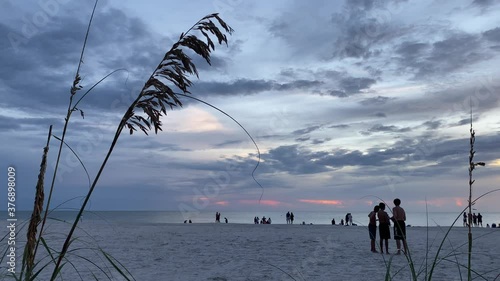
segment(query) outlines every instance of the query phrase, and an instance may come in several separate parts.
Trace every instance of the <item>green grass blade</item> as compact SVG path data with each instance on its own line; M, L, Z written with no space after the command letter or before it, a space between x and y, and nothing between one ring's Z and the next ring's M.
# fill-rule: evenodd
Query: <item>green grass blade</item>
M119 274L123 277L128 281L135 280L135 279L129 271L118 261L110 255L107 253L101 250L103 255ZM122 269L120 268L124 268L126 272L126 274ZM132 277L132 279L129 278L128 275Z

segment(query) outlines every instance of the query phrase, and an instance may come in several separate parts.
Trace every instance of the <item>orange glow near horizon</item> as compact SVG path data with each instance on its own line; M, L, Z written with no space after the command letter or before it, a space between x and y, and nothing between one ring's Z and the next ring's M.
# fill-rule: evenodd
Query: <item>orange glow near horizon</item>
M270 206L277 206L282 205L282 202L274 200L260 200L262 201L256 200L239 200L238 202L242 204L253 204L258 205L258 204Z
M442 207L448 204L450 200L454 200L451 198L449 199L439 199L427 200L425 201L421 200L417 201L417 204L420 205L425 205L438 207ZM457 203L456 199L455 201L455 205Z
M463 199L461 198L455 198L455 205L459 207L463 207L464 205Z
M500 166L500 159L495 159L495 160L491 162L492 163L487 163L487 165L489 164L489 166L498 166L496 167Z
M229 202L227 201L218 201L214 203L217 205L224 206L230 205L229 204Z
M323 200L305 199L299 199L299 202L310 203L310 204L327 205L342 205L343 203L342 201L338 200Z

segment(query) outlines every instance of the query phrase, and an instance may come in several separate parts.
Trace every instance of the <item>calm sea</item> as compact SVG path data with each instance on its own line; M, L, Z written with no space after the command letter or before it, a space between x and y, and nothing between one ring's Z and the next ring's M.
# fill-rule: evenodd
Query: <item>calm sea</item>
M117 223L121 224L132 223L136 224L139 223L151 224L182 223L186 220L190 220L194 223L215 223L215 212L210 211L201 211L197 213L184 213L177 211L88 211L83 215L83 220L107 223ZM414 226L451 226L459 214L457 213L446 212L426 213L425 212L417 213L407 212L407 224ZM229 223L234 223L253 224L254 216L261 217L271 218L273 224L286 224L286 213L278 212L240 212L228 211L226 212L221 212L221 223L224 223L224 218L227 218ZM346 212L319 212L307 211L305 212L294 212L294 224L300 224L304 222L307 224L330 224L333 218L338 225L342 219L345 219ZM66 221L73 221L77 212L69 211L55 211L50 214L50 217ZM354 224L366 226L368 222L368 212L351 212ZM483 217L483 226L494 223L500 226L500 213L482 213ZM16 215L19 221L29 220L31 213L26 211L18 211ZM460 227L464 226L461 215L455 225ZM7 217L6 212L0 212L0 219L6 221Z

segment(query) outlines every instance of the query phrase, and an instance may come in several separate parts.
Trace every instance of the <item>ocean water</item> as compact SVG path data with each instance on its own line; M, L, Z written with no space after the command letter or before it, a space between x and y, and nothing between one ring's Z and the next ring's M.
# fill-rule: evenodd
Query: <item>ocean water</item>
M211 211L189 212L191 213L176 211L88 211L84 213L82 220L89 221L96 223L110 223L125 224L129 223L140 224L159 224L182 223L186 220L190 220L194 223L215 223L215 212ZM454 226L463 227L463 222L462 217L459 213L447 212L435 212L431 213L419 212L413 213L407 211L407 225L416 226L451 226L457 217L460 216ZM229 223L253 224L254 217L261 217L271 218L273 224L286 224L286 212L249 212L221 211L221 223L224 223L224 218L227 218ZM342 219L345 219L346 212L322 212L306 211L304 212L294 212L294 224L299 224L303 223L310 224L330 224L333 217L338 225ZM54 211L48 216L52 218L69 222L73 221L77 213L73 211ZM351 212L353 218L353 222L359 226L366 226L368 223L368 212ZM483 226L494 223L500 226L500 213L482 213L483 217ZM27 221L30 217L31 213L27 211L18 211L16 214L19 222ZM0 220L6 221L7 217L6 212L0 212Z

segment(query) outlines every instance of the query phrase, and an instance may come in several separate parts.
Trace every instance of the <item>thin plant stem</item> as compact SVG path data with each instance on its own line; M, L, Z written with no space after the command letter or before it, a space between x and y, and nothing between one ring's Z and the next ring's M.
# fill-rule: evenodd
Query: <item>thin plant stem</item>
M196 100L197 101L209 106L217 110L231 119L240 127L241 127L251 140L256 148L257 152L258 160L251 174L254 181L260 186L261 190L262 191L260 196L259 201L260 202L263 196L264 190L263 186L259 183L255 177L255 172L257 169L261 161L261 155L260 150L256 142L248 131L235 119L233 117L217 107L200 99L190 96L183 94L177 94L177 95L185 97Z

